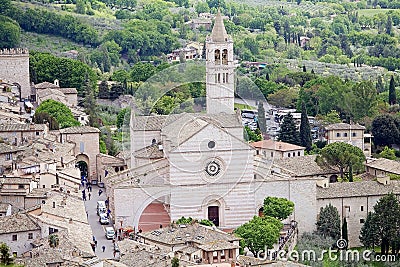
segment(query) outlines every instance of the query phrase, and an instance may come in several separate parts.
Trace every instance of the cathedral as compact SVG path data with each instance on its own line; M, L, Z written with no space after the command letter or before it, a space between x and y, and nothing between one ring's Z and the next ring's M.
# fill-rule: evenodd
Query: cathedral
M310 181L305 187L302 180L299 186L297 181L288 182L286 177L275 175L271 176L271 162L255 159L256 151L244 139L241 118L234 110L234 95L235 67L233 57L233 40L227 33L220 13L218 11L211 34L206 38L206 113L188 113L165 115L137 116L132 115L130 127L131 149L131 168L109 177L106 184L116 228L131 226L137 229L150 230L177 220L183 216L199 219L208 219L221 229L233 229L252 219L254 215L258 215L266 196L284 197L296 202L293 191L297 191L305 190L305 194L298 197L309 198L308 192L315 191L315 181ZM306 217L311 214L309 209L295 212ZM315 210L315 199L310 199L311 210ZM313 221L316 215L308 217ZM303 187L298 190L297 186Z

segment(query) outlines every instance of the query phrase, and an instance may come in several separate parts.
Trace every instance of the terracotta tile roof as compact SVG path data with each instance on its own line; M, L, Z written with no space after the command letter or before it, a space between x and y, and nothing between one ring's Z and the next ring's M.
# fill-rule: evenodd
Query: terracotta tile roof
M322 167L317 164L315 160L317 155L307 155L309 156L294 157L278 159L273 161L273 168L277 168L281 170L279 172L287 174L293 177L297 177L316 176L331 174L338 174L338 171L327 167Z
M384 158L379 158L377 159L373 159L369 161L365 164L365 166L380 170L390 173L396 174L400 175L400 163L399 161L391 160Z
M41 82L43 83L36 84L35 87L37 89L55 88L59 88L60 87L54 84L55 83L45 82Z
M55 264L59 263L63 266L67 266L76 267L83 266L82 264L89 259L95 257L94 253L89 254L82 250L74 244L71 240L71 235L66 232L68 231L61 230L55 234L59 237L59 245L54 248L50 247L49 244L48 237L41 238L34 241L36 247L29 251L23 254L26 257L21 257L16 259L16 264L22 264L26 267L45 267L51 264Z
M41 204L39 208L30 212L31 216L37 220L45 224L52 225L56 228L65 230L68 236L69 242L83 253L90 256L94 256L94 254L90 244L92 240L93 233L87 219L85 208L83 201L77 197L55 191L49 191L47 195L47 200ZM53 208L53 202L55 202L55 208ZM38 210L41 212L38 214Z
M46 125L42 124L19 124L14 123L16 124L4 124L0 125L0 132L8 132L27 131L44 131L46 127Z
M155 248L154 246L146 245L130 240L126 239L118 243L121 253L120 261L119 262L128 266L142 267L157 266L172 266L168 263L167 256L167 251L160 248Z
M240 240L240 238L230 234L228 234L217 229L213 230L211 227L207 227L196 223L192 225L186 225L183 227L176 225L165 228L154 230L156 231L147 232L138 234L148 240L164 244L170 246L178 244L184 244L187 242L191 242L199 244L206 244L211 242L222 241L230 242Z
M0 234L14 233L19 232L24 232L31 231L40 230L40 228L38 224L31 218L26 214L22 213L19 213L4 217L0 217Z
M0 178L0 185L5 184L19 184L26 185L31 183L32 179L32 178L14 177L3 177L5 178Z
M330 183L329 187L325 188L317 187L317 199L333 198L350 197L373 196L383 196L392 192L395 194L400 194L400 181L395 180L391 180L389 185L384 185L375 181L368 181L354 182Z
M164 155L163 151L159 149L159 144L154 144L141 149L135 152L135 157L138 158L157 159L163 158L164 156Z
M205 251L218 251L226 249L238 249L239 247L239 246L229 242L221 240L217 240L219 241L215 241L203 244L198 246L201 249Z
M72 134L89 133L100 133L100 131L98 128L87 126L73 126L75 127L70 127L62 129L60 131L61 134Z
M78 93L76 88L59 88L60 91L65 94L76 94Z
M28 198L37 198L41 197L42 198L46 198L47 196L47 192L51 191L51 188L35 188L27 195L25 196Z
M250 143L250 145L256 148L268 149L273 150L286 152L287 151L299 150L303 150L306 148L301 146L279 141L272 140L274 139L270 139L268 140L264 140L256 142Z
M223 128L242 127L242 125L237 114L223 114L225 113L217 114L189 113L184 113L180 114L164 115L142 116L136 116L133 121L133 130L140 131L140 130L153 131L159 131L168 125L176 121L182 117L194 117L199 118L207 122L215 124L220 127Z
M16 152L25 150L27 148L15 146L6 144L4 143L0 143L0 154L2 154Z
M331 124L326 126L325 129L328 130L365 130L365 127L361 125L357 124L338 123L337 123L335 124Z

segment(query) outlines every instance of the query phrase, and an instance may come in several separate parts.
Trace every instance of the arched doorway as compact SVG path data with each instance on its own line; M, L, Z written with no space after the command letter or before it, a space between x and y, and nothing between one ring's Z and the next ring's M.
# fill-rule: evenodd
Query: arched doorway
M78 161L76 165L80 169L80 173L81 179L85 177L86 179L88 176L88 166L86 162L84 161Z
M165 197L161 197L153 201L145 208L140 216L138 228L143 231L149 231L158 229L170 225L171 221L170 214L170 209L169 204L166 203Z
M208 220L212 221L214 224L214 225L218 227L220 223L219 210L220 207L218 206L209 206L207 207L208 211Z
M83 154L79 154L78 156L77 154L77 160L76 167L80 169L81 174L81 178L85 177L88 181L89 180L88 177L90 172L89 167L89 160L88 156Z

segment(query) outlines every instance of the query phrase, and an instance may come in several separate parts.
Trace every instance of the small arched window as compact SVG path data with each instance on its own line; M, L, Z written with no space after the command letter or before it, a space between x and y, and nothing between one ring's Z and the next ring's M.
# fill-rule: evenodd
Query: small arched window
M228 50L226 49L224 49L222 53L222 64L227 65L228 65Z
M220 51L221 50L217 49L215 51L215 62L216 64L220 64L221 62L221 58Z

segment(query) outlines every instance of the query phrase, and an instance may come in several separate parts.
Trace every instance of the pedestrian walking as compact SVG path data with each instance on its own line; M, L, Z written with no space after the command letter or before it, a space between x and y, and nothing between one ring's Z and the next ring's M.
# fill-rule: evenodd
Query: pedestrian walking
M114 253L114 259L116 256L116 250L114 249L113 255Z
M88 195L89 201L91 198L91 193L89 191Z
M102 247L102 250L104 253L106 248L104 244Z
M103 191L102 191L103 190L99 189L98 193L100 197L101 195Z

